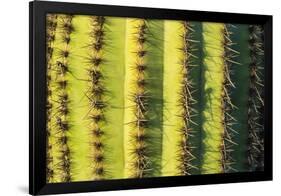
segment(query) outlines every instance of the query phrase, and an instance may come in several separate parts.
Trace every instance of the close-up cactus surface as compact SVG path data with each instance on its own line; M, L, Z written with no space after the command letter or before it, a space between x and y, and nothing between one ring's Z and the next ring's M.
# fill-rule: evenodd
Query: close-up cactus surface
M99 16L55 14L46 14L46 87L47 91L46 106L47 117L46 160L46 179L48 183L118 179L227 173L253 171L264 171L264 81L264 37L263 29L260 25L231 24L208 22L169 20Z

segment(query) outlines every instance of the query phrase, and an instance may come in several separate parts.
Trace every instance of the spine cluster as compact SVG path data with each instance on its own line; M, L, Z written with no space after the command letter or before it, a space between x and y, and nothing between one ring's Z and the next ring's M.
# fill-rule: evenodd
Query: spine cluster
M264 167L264 124L263 120L264 108L264 78L263 74L264 70L263 65L263 57L264 53L263 44L263 30L261 26L253 25L249 25L249 32L250 33L249 37L250 59L251 61L249 66L250 72L249 98L248 103L248 125L249 133L248 158L248 163L250 171L262 171Z
M91 18L91 30L90 34L91 42L89 46L90 54L88 59L88 63L91 67L88 69L89 83L89 91L87 94L90 104L90 110L89 115L91 131L92 141L92 154L91 159L93 171L93 179L103 179L105 175L105 163L104 150L105 146L102 139L105 133L101 124L105 122L104 111L107 105L104 98L105 92L103 81L102 65L105 60L103 56L104 46L104 42L105 30L104 32L105 24L105 17L99 16L95 16Z

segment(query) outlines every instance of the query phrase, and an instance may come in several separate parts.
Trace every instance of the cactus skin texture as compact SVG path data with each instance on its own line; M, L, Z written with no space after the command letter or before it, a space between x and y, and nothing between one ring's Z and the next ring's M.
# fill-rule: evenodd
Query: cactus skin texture
M220 23L149 19L78 15L46 14L46 86L47 90L46 107L47 116L46 179L48 183L80 181L191 175L256 171L262 171L264 167L264 118L264 71L263 28L257 25L227 24Z

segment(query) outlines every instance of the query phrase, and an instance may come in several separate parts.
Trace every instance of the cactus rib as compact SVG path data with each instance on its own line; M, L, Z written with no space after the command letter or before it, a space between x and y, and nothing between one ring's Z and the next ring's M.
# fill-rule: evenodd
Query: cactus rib
M52 63L51 61L53 53L53 46L55 38L55 33L57 25L57 15L47 15L46 29L47 37L46 49L47 53L46 57L47 65L47 104L46 108L47 112L47 160L47 168L46 174L47 178L47 182L53 182L54 178L54 170L53 155L52 150L53 152L53 144L51 138L53 136L51 128L52 120L52 114L51 116L53 106L52 101L52 91L51 87L52 81L52 75L50 70L52 69Z
M263 57L264 53L263 48L263 30L261 26L255 25L250 25L249 28L250 35L249 36L249 40L250 56L251 60L250 65L250 78L249 95L248 118L249 139L248 152L248 163L250 171L262 171L264 167L264 143L263 136L264 126L263 119L262 115L264 110L264 93L263 86L264 88L263 70L264 72L263 63Z

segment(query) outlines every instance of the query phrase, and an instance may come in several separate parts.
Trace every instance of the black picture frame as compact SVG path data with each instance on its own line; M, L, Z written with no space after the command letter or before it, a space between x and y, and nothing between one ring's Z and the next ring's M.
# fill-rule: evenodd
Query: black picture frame
M245 182L272 180L272 78L272 16L268 15L239 14L199 11L193 11L132 7L101 5L38 1L34 1L29 3L29 23L30 27L29 38L30 51L29 84L29 146L30 151L29 166L29 193L33 195L42 194L72 193L81 192L132 189L162 187L224 183ZM91 15L130 17L143 17L157 19L185 20L220 22L247 24L260 24L264 26L265 64L266 62L265 75L265 112L264 116L266 133L264 140L265 144L264 167L264 171L260 172L251 172L220 174L197 175L187 176L146 178L142 179L127 179L79 182L48 184L46 182L46 111L45 107L46 95L46 91L45 34L45 21L46 13L57 13Z

